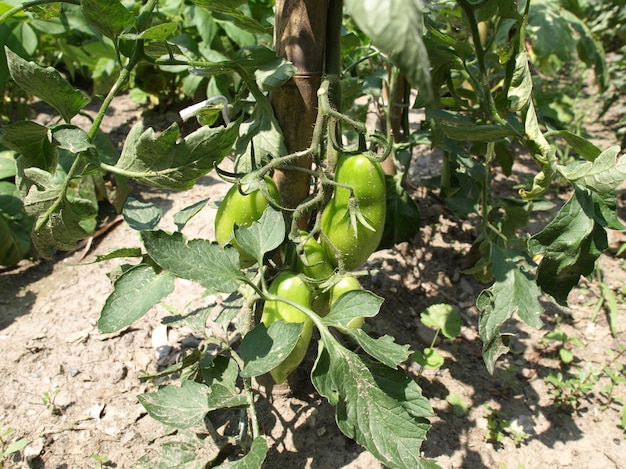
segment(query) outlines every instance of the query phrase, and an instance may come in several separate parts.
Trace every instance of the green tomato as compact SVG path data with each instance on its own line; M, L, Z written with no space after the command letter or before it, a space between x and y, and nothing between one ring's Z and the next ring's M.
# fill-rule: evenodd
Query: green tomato
M340 296L350 291L359 290L362 288L359 282L355 277L345 276L330 289L330 307L332 307ZM364 317L356 317L350 321L347 325L348 328L355 329L361 328L364 323Z
M328 279L334 274L334 267L328 259L326 255L325 251L318 241L311 237L306 238L309 234L304 231L300 231L301 239L306 239L302 247L302 254L297 257L297 270L305 275L312 285L312 292L313 296L312 303L312 309L321 317L327 316L329 309L329 301L330 295L329 291L323 291L319 286L323 281Z
M307 237L308 233L302 230L300 233L302 239L306 238L302 250L302 255L298 259L298 270L302 271L309 278L322 281L328 279L334 272L334 267L328 258L324 249L317 240L312 237Z
M265 302L261 320L268 328L274 322L282 320L287 323L300 322L304 323L304 327L296 346L283 362L270 372L275 382L281 384L286 379L288 375L296 369L305 357L311 338L313 326L312 320L298 308L279 301L269 300ZM297 273L285 271L278 274L268 288L269 292L275 295L292 301L309 309L311 308L312 294L308 285Z
M239 247L233 237L235 225L242 227L249 227L255 221L261 218L263 213L270 203L267 200L260 190L257 190L245 195L240 193L237 185L233 185L229 190L218 208L215 218L215 231L216 241L222 245L230 243L238 249L240 254L240 263L243 268L249 267L255 264L256 260ZM278 190L273 180L268 175L264 178L267 183L269 192L274 201L278 202L279 199Z
M353 270L365 262L378 246L383 235L386 213L386 185L384 173L380 164L372 161L364 155L345 155L340 159L335 172L335 181L353 188L354 200L350 200L350 190L340 187L336 187L332 198L322 212L321 223L321 229L330 242L340 253L346 270ZM322 245L329 260L337 267L338 262L334 251L327 241L322 237ZM353 219L351 219L349 205L356 203L365 224L358 218L356 211L352 211Z

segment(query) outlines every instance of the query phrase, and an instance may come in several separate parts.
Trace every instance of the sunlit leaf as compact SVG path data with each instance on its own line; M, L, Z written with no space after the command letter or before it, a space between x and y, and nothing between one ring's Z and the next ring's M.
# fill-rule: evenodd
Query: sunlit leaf
M418 88L421 96L429 102L432 98L431 79L428 53L423 41L423 21L422 17L423 3L419 0L345 0L344 4L348 12L362 31L367 35L378 48L390 55L391 59L407 77L408 81L414 86Z
M10 75L17 84L29 94L37 97L51 105L60 113L64 120L68 122L85 106L89 103L90 98L81 91L73 88L60 74L57 70L52 67L43 68L30 61L26 61L5 46Z
M283 321L278 321L273 323L267 328L262 323L258 325L244 336L240 349L240 353L245 365L241 373L241 377L252 377L261 375L270 371L284 361L294 349L302 332L304 327L304 323L300 322L287 323Z
M369 450L377 459L390 468L437 468L436 464L421 457L420 448L430 424L427 418L433 415L432 408L416 383L401 370L393 369L381 364L370 363L354 353L329 340L324 340L320 342L318 357L312 372L312 381L318 392L336 406L336 420L339 427L344 434Z
M196 239L188 240L179 232L169 234L162 231L143 231L141 234L144 245L149 255L156 263L176 276L197 282L206 288L220 292L229 293L236 291L240 286L242 274L239 269L238 252L235 248L221 246L204 239Z
M172 385L163 386L157 391L136 396L139 401L151 417L164 424L175 428L186 429L202 423L209 410L208 402L210 391L206 385L185 379L180 387Z
M123 273L114 283L114 289L107 299L98 319L98 329L100 333L110 333L119 331L144 316L151 308L174 290L174 277L166 271L158 275L151 266L140 264Z

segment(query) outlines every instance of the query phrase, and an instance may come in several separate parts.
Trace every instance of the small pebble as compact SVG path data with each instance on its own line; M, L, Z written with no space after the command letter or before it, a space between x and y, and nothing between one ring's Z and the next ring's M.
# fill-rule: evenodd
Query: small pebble
M80 372L78 368L70 368L69 373L71 377L73 377L77 376Z

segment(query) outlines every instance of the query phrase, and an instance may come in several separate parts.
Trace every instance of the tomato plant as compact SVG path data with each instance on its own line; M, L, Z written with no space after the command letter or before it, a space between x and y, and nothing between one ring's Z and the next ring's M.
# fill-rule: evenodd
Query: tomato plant
M177 231L161 230L153 206L110 194L131 227L140 232L143 250L120 249L98 259L136 258L136 264L124 266L101 312L97 327L104 333L120 332L176 290L176 278L186 279L221 297L213 305L180 314L179 322L193 328L203 339L203 347L157 376L181 373L182 385L166 384L138 397L148 413L163 424L187 432L200 431L215 410L244 409L240 435L222 438L239 446L244 454L237 467L261 467L269 449L257 418L253 378L268 374L282 383L309 351L313 330L320 337L310 379L318 393L336 407L338 427L390 468L437 467L420 453L433 411L415 378L402 367L414 354L390 336L372 337L360 324L375 320L384 299L362 288L353 273L378 249L415 236L419 228L417 207L404 188L414 145L425 142L444 154L438 194L458 217L473 215L482 222L476 246L481 258L467 271L488 285L477 299L484 362L490 371L508 346L500 327L509 320L520 320L533 327L542 327L542 294L562 304L581 277L590 274L601 251L607 246L606 229L624 229L615 213L616 186L626 177L626 162L617 146L601 149L563 126L568 123L553 112L550 127L543 125L533 68L545 72L575 52L595 66L602 84L601 51L581 19L555 13L552 2L483 1L431 2L426 10L419 1L395 0L372 2L330 0L313 38L300 34L320 63L297 63L310 56L293 47L283 2L252 1L136 2L88 0L60 4L59 16L76 17L89 31L82 45L62 52L70 77L97 37L107 55L97 88L108 87L91 126L84 130L71 122L92 99L50 64L49 57L17 39L34 17L29 4L14 7L1 1L0 25L7 34L0 77L54 107L60 120L48 125L19 119L0 128L1 165L0 235L10 243L0 262L13 263L28 251L23 232L30 232L35 255L51 257L55 250L72 249L95 230L104 176L120 182L130 180L157 189L184 191L212 171L228 158L233 159L232 186L216 216L216 240L190 237L182 230L203 205L189 207L175 216ZM139 90L161 96L210 98L182 114L181 121L197 116L198 126L186 133L177 122L160 131L136 123L117 152L100 128L113 99L123 89ZM527 237L519 235L555 179L571 188L570 198L543 228ZM511 174L516 147L531 157L537 168L532 180L514 196L493 193L494 173ZM363 111L354 101L363 95L373 95L386 124L375 130L363 124ZM547 14L567 40L565 49L544 47L542 24ZM412 130L397 112L411 106L424 109L424 125ZM559 160L557 150L565 145L579 156L573 161ZM208 335L205 325L209 319L222 328L220 334ZM290 106L303 115L288 116ZM280 36L272 43L273 24ZM392 167L385 175L380 161Z

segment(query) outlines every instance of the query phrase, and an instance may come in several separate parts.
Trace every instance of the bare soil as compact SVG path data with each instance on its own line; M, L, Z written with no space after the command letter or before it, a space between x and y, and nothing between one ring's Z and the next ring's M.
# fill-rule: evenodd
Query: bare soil
M610 354L626 344L625 308L620 297L618 335L613 338L604 311L595 311L601 294L598 280L583 280L570 297L569 308L560 308L545 300L544 328L536 331L516 322L509 326L512 352L501 359L493 377L486 370L476 329L478 314L473 302L484 286L461 272L472 263L471 245L477 234L476 222L456 219L421 181L437 171L437 156L424 151L414 159L414 195L422 210L422 231L412 242L379 252L365 265L373 274L362 281L365 287L386 298L380 314L367 322L373 334L390 334L416 351L430 345L434 333L419 322L419 314L431 304L448 303L458 308L464 321L460 337L436 345L447 360L440 370L425 370L418 381L436 412L422 452L444 468L529 468L614 469L626 467L626 437L621 422L626 394L626 383L615 387L612 401L602 389L610 382L606 376L579 397L577 409L560 409L554 404L552 388L544 380L552 372L573 373L574 369L562 370L554 343L542 347L541 339L547 332L559 329L582 342L583 347L572 347L577 368L588 364L598 370L610 362ZM86 247L45 262L22 261L16 268L0 270L0 426L15 429L9 440L25 437L29 443L23 451L4 461L6 467L69 468L100 467L93 455L107 457L106 467L132 468L142 455L159 456L162 443L177 438L176 434L150 418L135 397L154 388L154 384L139 382L140 371L157 372L197 345L191 330L169 328L166 340L170 348L157 350L161 321L172 313L160 305L120 334L100 335L95 324L112 287L106 275L120 262L91 263L95 256L123 246L140 246L138 236L121 221ZM271 448L264 468L373 469L382 467L369 453L339 432L334 421L334 409L315 392L307 378L315 356L314 346L298 373L299 385L269 393L261 386L258 407L261 426ZM176 211L205 198L220 199L229 186L210 174L188 192L170 193L137 187L133 197L157 203L165 210L164 226L174 228L171 218ZM142 111L124 96L116 100L103 130L122 139ZM607 252L599 261L604 283L616 294L624 287L626 276L622 260ZM207 207L184 228L189 237L212 237L214 207ZM181 310L202 292L183 280L167 302ZM497 410L501 420L514 424L502 431L502 441L489 441L488 431ZM175 117L165 114L153 125L160 131ZM454 395L467 405L467 412L445 400ZM235 435L237 430L225 420L220 430ZM614 248L620 245L619 232L611 237ZM417 376L417 365L408 362L407 369Z

